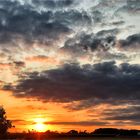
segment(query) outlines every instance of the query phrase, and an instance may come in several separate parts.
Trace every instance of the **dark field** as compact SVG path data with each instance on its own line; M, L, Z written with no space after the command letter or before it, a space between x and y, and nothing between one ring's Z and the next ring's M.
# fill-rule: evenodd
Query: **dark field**
M47 140L140 140L140 138L64 138L58 139L60 138L56 139L46 139ZM44 140L45 140L45 139L44 139Z

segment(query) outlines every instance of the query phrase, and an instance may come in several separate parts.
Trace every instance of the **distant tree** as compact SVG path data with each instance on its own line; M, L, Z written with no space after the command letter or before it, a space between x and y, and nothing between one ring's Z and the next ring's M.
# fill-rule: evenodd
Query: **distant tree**
M74 130L71 130L66 134L74 136L77 135L78 135L78 131Z
M9 120L7 120L5 109L2 107L0 107L0 135L2 136L6 134L7 134L7 132L9 128L13 127L12 124L13 123Z
M88 134L87 130L83 130L85 131L81 131L80 130L79 135L83 136L87 136Z
M93 133L93 134L98 135L118 135L119 134L119 130L115 128L98 128L100 129L96 129Z

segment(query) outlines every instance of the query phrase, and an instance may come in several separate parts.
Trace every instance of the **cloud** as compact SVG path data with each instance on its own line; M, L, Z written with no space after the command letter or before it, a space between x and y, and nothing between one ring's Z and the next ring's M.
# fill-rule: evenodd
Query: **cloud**
M53 54L56 49L64 51L72 56L70 61L78 61L79 57L91 54L86 50L97 51L101 51L105 53L94 54L95 58L101 56L100 60L105 59L111 59L116 60L116 57L120 57L121 54L116 54L116 52L110 53L110 49L115 47L118 40L118 35L122 33L127 27L125 19L120 17L121 14L116 15L116 11L122 11L118 8L129 7L130 3L119 1L115 2L106 0L107 1L96 1L88 0L88 6L86 0L79 1L77 0L63 0L59 1L57 0L45 1L37 0L33 1L21 0L12 0L14 1L6 0L2 0L0 4L1 8L0 9L0 53L5 53L9 61L9 57L15 61L22 61L28 54L28 57L32 57L31 54L35 56L40 55L48 54L49 53ZM126 35L133 34L129 27L129 31ZM134 29L137 23L133 23ZM19 56L15 58L15 54ZM129 15L126 16L130 17Z
M0 63L0 69L3 69L11 67L11 64L9 63Z
M96 120L92 120L88 121L80 121L76 122L78 121L72 122L67 121L69 122L55 122L57 121L50 122L46 122L46 124L55 125L72 125L85 126L94 126L94 125L98 126L96 125L101 126L109 124L106 122L104 122Z
M0 28L1 32L0 34L1 40L0 38L0 43L4 43L11 42L14 40L17 40L18 38L22 38L26 40L28 43L37 40L41 42L47 41L48 39L50 40L55 39L59 39L60 36L65 34L65 35L70 33L72 31L71 30L66 24L59 20L58 22L56 19L57 14L52 11L47 10L46 12L41 12L34 10L34 8L29 3L24 5L23 3L23 5L18 1L11 1L7 0L5 1L1 1L0 6L1 4L1 15L0 22L1 20ZM68 4L71 2L61 1L60 4ZM52 3L55 1L48 1L45 3ZM41 3L41 1L37 1L40 3Z
M120 40L119 43L120 41L120 45L121 49L135 51L139 50L140 46L140 34L134 34L129 36L124 40Z
M97 34L91 33L89 33L81 32L75 35L74 37L70 38L66 41L64 45L61 49L65 51L67 51L73 54L73 55L75 54L76 56L85 54L85 51L91 50L92 52L97 51L106 51L115 46L116 42L116 38L115 35L119 32L118 29L113 29L111 30L102 30L96 33Z
M140 114L139 112L140 106L138 105L130 105L132 106L128 106L124 108L114 109L105 109L102 115L103 115L105 120L121 121L125 123L125 121L129 122L131 124L139 125L140 118Z
M15 66L20 67L24 67L25 65L25 63L21 61L16 61L14 62Z
M28 125L26 124L30 125L34 125L35 123L31 121L22 120L14 119L15 120L11 120L13 124L24 125Z
M71 59L72 60L77 60L77 61L82 63L80 59L85 57L90 59L87 59L87 63L92 64L101 62L114 60L115 61L120 64L121 63L128 63L139 64L138 60L139 58L139 45L140 47L139 40L139 34L134 34L129 36L125 39L121 39L117 38L117 36L120 32L120 30L116 28L115 29L107 30L101 30L95 34L93 33L80 32L73 37L68 39L60 50L66 53L67 52L68 53L72 56Z
M17 86L13 88L14 96L18 97L31 98L36 98L43 101L61 102L65 102L82 101L86 100L85 105L91 100L92 105L95 104L107 103L112 104L124 102L125 103L129 101L139 101L140 97L139 93L140 81L139 76L140 66L138 65L121 64L120 66L116 66L114 62L106 62L104 63L100 63L92 65L85 65L81 66L77 64L66 64L60 68L46 71L39 73L38 72L29 74L29 77L20 81Z
M128 12L133 12L134 13L140 10L140 1L138 0L128 0L125 2L127 2L125 6L124 4L124 8L123 6L121 10Z
M7 42L12 41L18 38L24 38L29 44L29 42L33 42L37 40L41 42L48 42L53 40L60 39L61 36L65 36L70 34L74 32L74 33L78 33L80 28L81 31L83 29L89 32L91 28L92 30L92 26L99 28L100 24L99 23L103 24L104 23L108 24L112 19L111 19L111 15L107 16L106 15L106 14L113 11L114 14L115 10L124 5L122 2L116 2L119 4L115 6L115 2L105 1L106 2L101 1L97 1L93 2L92 0L89 0L91 7L88 6L88 8L84 5L87 1L83 0L80 2L76 0L60 0L62 1L54 0L48 1L34 0L36 1L16 0L12 1L8 0L2 0L0 4L1 5L1 9L0 26L1 33L0 34L1 39L0 42L3 43ZM115 22L119 23L120 19L117 17L114 17L119 19L111 22ZM110 8L111 4L114 8L115 9L111 11ZM117 27L115 24L114 27L108 28L111 30ZM127 4L126 3L125 7L131 4ZM104 9L101 12L100 8ZM123 21L121 19L121 22L125 22ZM97 25L95 24L99 24L99 26Z
M44 124L49 125L63 125L70 126L68 125L79 126L92 126L96 125L97 126L101 126L109 124L109 123L96 120L90 120L88 121L72 121L74 122L70 121L51 121L53 122L50 121L44 122ZM13 124L24 125L28 125L26 124L30 125L34 125L35 123L36 122L21 120L12 120Z
M57 61L57 59L53 57L49 57L41 55L39 56L28 57L27 56L26 61L36 62L45 63L50 63L53 64L51 63L55 64L59 64L60 63L58 59Z
M73 5L74 1L75 0L60 0L62 1L56 0L58 1L50 0L52 1L48 0L50 1L44 1L36 0L31 2L33 3L33 4L37 6L39 5L46 6L49 8L57 8L61 7L59 8L65 7L69 7L69 6Z

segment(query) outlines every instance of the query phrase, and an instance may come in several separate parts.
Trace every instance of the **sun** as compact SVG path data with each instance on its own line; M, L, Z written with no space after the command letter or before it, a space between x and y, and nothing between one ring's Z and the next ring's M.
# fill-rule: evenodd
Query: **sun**
M45 132L47 129L47 125L43 123L46 121L42 118L37 118L33 121L35 122L34 129L35 130L38 132Z
M47 129L45 124L41 123L37 123L36 125L35 123L34 129L38 132L45 132Z

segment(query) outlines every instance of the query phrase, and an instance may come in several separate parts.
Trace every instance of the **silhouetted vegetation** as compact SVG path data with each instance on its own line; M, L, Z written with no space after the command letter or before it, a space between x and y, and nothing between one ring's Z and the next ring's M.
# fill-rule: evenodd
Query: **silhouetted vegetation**
M101 135L116 136L138 136L140 132L139 130L127 130L123 129L109 128L98 128L100 129L96 129L93 133L95 135Z
M120 137L124 137L129 138L127 137L136 138L140 138L139 133L140 135L140 130L126 130L122 129L108 128L101 128L97 129L92 132L82 131L78 132L77 130L71 130L67 132L60 132L62 133L55 131L51 131L49 130L45 132L41 132L31 131L20 133L9 133L8 138L13 139L40 139L40 140L48 138L67 138L71 137L69 138L76 137L90 137L94 138L99 137L116 137L116 138Z
M6 113L3 107L0 107L0 138L5 138L7 136L7 132L9 128L13 127L12 124L13 123L9 120L7 120Z

